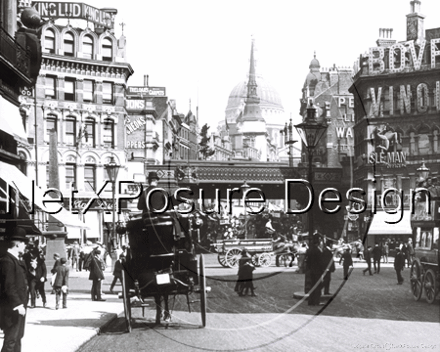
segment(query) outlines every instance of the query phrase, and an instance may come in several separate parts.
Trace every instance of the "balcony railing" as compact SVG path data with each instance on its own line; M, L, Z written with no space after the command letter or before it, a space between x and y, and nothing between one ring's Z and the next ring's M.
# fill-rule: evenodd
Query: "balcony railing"
M0 55L2 59L7 61L11 66L15 68L22 73L27 77L31 76L30 75L30 56L27 52L21 45L16 42L14 38L9 35L4 28L0 24Z

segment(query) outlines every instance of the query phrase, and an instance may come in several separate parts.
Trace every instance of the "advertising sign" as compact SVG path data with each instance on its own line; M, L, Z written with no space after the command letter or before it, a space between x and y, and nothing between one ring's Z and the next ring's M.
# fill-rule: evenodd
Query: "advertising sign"
M83 3L71 2L62 2L40 1L36 1L31 4L42 18L58 18L81 19L86 20L93 23L110 29L113 28L113 24L110 14L106 13L106 12Z
M141 87L128 87L126 93L127 98L152 97L165 97L166 95L166 91L165 87L151 87L143 86Z

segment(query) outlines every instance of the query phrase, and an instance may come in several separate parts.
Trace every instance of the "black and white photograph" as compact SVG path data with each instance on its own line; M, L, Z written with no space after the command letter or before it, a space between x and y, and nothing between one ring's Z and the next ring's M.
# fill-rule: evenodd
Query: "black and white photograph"
M0 352L195 352L440 351L440 2L436 0L315 0L305 1L273 0L171 0L133 1L102 0L62 1L0 0Z

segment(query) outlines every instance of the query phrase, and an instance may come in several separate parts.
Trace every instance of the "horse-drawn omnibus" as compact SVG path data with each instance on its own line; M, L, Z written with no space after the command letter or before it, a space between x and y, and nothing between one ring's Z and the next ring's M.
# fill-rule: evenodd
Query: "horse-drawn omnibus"
M440 275L439 264L440 260L439 247L440 212L440 198L433 192L424 191L416 193L414 211L411 217L411 226L413 233L413 244L415 251L415 257L412 263L410 274L410 279L411 289L415 300L420 300L424 291L428 303L432 304L435 300L439 292L440 282Z

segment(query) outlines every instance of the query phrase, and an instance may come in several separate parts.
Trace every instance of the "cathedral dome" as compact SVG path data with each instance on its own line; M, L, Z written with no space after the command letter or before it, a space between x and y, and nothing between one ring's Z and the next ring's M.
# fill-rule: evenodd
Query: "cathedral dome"
M316 59L316 55L312 60L309 66L309 69L311 69L311 71L314 71L314 69L318 69L319 71L320 67L320 64L318 60Z
M260 99L260 107L263 113L264 118L264 111L285 112L282 104L281 99L277 91L269 83L264 80L261 76L257 75L256 77L257 89L257 94ZM241 82L234 87L229 96L228 103L226 109L226 116L230 118L233 117L236 112L241 110L244 105L244 101L247 95L247 80Z

